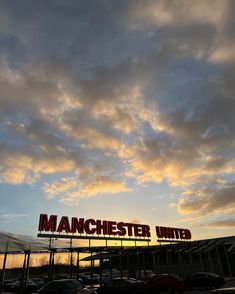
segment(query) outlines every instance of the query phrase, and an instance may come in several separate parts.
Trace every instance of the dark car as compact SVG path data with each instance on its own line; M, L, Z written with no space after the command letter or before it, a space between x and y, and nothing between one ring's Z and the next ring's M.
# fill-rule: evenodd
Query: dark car
M235 294L235 287L231 287L227 288L222 288L214 290L209 291L208 294L217 294L215 293L222 294Z
M108 283L103 286L97 289L98 294L116 294L114 293L123 294L141 294L145 293L144 283L141 281L132 278L128 279L126 278L120 279L122 278L117 278L110 281Z
M194 288L218 288L225 284L225 281L223 277L222 276L211 273L205 272L197 272L190 276L189 276L184 279L185 288L193 289Z
M157 275L151 280L147 282L145 286L147 290L147 293L159 293L163 291L169 291L172 293L174 292L179 293L183 293L184 291L184 284L183 282L178 276L170 274L160 274L158 275Z
M32 281L37 285L38 289L42 288L45 284L43 280L40 278L34 277L36 278L32 278Z
M14 279L10 280L6 280L3 286L3 289L7 292L18 292L22 291L24 287L21 281L17 279ZM30 278L27 282L26 287L24 290L24 293L37 293L38 289L38 287L36 283L34 283Z
M61 274L57 275L53 278L56 280L62 280L69 279L69 276L66 274Z
M26 292L29 293L37 293L38 289L38 287L36 283L30 279L27 281L26 290Z
M82 280L84 285L90 284L92 282L91 279L90 275L89 275L86 273L81 273L80 275L79 273L79 278Z
M3 285L3 289L7 292L15 292L20 291L21 287L21 282L17 279L8 279L10 280L5 280L4 284Z
M83 289L82 285L79 281L68 279L59 280L55 280L48 283L42 288L40 289L38 293L43 294L48 293L48 294L52 293L65 294L83 293Z

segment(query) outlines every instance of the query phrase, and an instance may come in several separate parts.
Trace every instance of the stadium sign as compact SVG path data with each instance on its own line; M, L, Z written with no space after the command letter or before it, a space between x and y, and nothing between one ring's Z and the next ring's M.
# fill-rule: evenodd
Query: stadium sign
M132 223L102 220L86 219L82 218L72 217L71 220L66 216L62 216L59 220L57 215L52 215L48 218L48 214L41 214L40 216L38 229L40 232L37 237L48 237L48 234L44 234L41 232L51 232L51 237L60 238L66 238L89 239L103 239L116 240L118 239L126 241L130 240L133 241L151 241L150 236L151 238L150 228L148 225ZM63 235L64 232L67 235Z
M183 240L190 240L192 237L190 230L186 229L176 228L170 227L156 226L156 231L157 237L161 239L161 238Z
M110 240L133 241L140 241L151 242L151 237L150 226L145 224L100 220L96 220L92 218L87 219L74 217L63 216L60 218L56 215L40 214L38 230L38 237L59 238L82 239ZM172 241L189 240L192 238L190 230L186 229L175 228L156 226L156 233L158 238L162 240L174 240Z

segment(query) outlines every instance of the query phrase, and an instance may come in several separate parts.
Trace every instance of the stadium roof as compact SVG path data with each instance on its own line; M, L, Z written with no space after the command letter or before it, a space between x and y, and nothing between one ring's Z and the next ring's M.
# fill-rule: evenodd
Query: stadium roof
M70 248L70 242L63 240L58 239L54 239L50 247L49 243L49 239L40 239L25 235L14 234L7 232L0 232L0 254L4 254L7 250L8 253L22 253L26 251L30 251L32 253L43 252L47 252L54 248L58 252L67 252ZM136 246L140 249L144 250L157 252L163 249L169 251L174 250L186 252L189 251L193 252L202 251L206 251L212 247L218 245L229 245L229 250L231 253L235 253L235 236L229 236L227 237L217 238L197 241L185 242L181 242L178 244L154 245L148 246ZM73 243L72 250L76 251L85 252L99 252L108 250L109 253L111 249L112 253L114 253L120 249L120 246L111 246L108 248L105 246L97 246L85 247L77 243ZM136 247L132 246L127 246L121 248L130 252L136 250ZM99 255L95 255L91 256L86 259L95 259L99 258ZM103 254L107 253L107 252L103 252Z
M34 251L44 251L49 249L49 245L48 241L44 240L39 240L36 238L30 236L14 234L6 232L0 232L0 253L5 253L6 251L14 253L18 253L23 252L27 250Z

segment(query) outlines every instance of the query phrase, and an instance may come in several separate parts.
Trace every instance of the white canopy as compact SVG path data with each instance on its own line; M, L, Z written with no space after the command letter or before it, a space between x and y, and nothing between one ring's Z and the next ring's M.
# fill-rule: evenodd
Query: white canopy
M47 250L49 249L49 245L48 240L39 240L36 238L29 236L23 235L19 235L6 232L0 232L0 253L5 253L5 251L12 252L22 252L27 250L36 251L40 251Z

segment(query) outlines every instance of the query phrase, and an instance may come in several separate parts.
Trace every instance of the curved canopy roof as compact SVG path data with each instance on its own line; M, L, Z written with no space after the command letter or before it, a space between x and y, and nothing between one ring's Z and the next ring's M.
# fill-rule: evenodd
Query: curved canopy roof
M50 242L49 238L45 239L34 238L34 237L26 235L15 234L7 232L1 232L0 230L0 254L4 254L7 250L8 253L22 253L25 251L31 251L32 253L50 251L50 249L56 249L56 251L65 252L67 252L71 245L70 241L69 240L52 238L51 246L50 244L49 246ZM72 248L76 248L80 245L78 241L76 243L75 239L72 246Z
M40 251L47 250L49 249L49 245L48 240L39 240L36 238L30 236L14 234L6 232L0 232L0 253L3 253L7 251L10 252L23 252L27 250L36 251Z

